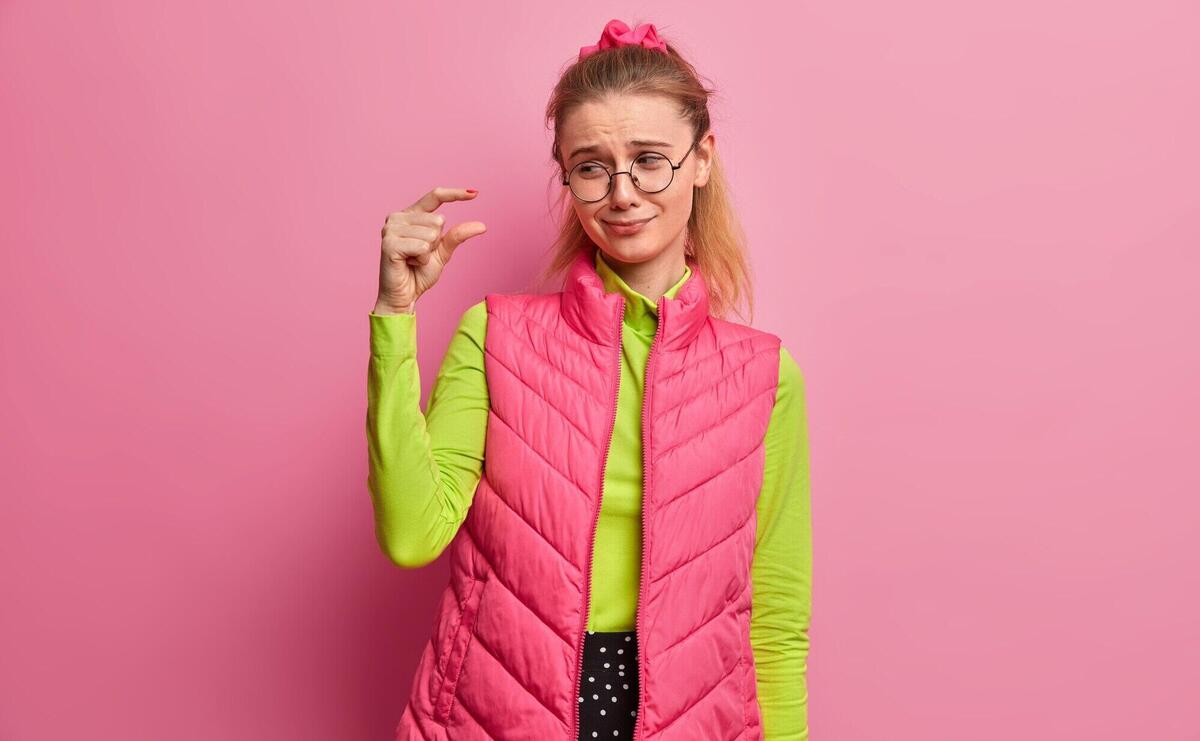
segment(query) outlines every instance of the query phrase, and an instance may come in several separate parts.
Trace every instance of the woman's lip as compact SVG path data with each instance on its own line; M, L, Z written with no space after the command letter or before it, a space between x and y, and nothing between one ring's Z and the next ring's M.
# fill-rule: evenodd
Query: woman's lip
M637 233L644 225L655 217L648 217L645 219L627 224L621 224L603 220L609 227L613 231L619 235L629 235Z

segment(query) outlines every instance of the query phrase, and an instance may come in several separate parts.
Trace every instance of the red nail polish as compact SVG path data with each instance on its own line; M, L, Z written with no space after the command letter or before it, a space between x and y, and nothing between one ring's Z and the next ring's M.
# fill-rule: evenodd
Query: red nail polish
M477 189L471 188L466 188L465 190L469 193L473 194L478 192Z

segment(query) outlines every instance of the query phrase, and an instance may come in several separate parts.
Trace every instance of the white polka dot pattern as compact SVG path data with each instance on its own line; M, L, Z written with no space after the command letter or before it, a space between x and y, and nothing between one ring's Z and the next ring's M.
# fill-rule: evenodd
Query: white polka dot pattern
M579 741L598 738L632 739L638 701L636 635L634 631L605 632L601 631L587 631L585 635L583 666L579 691ZM605 659L615 653L623 660L618 669Z

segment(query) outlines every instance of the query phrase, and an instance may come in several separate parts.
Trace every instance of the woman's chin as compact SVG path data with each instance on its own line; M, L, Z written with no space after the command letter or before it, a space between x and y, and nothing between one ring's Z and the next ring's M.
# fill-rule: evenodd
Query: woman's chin
M645 261L654 255L655 251L643 245L634 244L630 239L625 239L612 243L608 243L604 250L604 256L623 263L637 263Z

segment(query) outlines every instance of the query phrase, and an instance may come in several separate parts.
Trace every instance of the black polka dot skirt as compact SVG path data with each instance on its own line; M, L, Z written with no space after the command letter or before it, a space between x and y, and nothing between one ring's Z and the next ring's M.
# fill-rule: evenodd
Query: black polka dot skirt
M619 631L615 632L587 631L584 640L584 652L579 691L580 724L578 741L594 741L598 739L619 739L627 741L632 738L639 696L637 656L637 640L635 631Z

